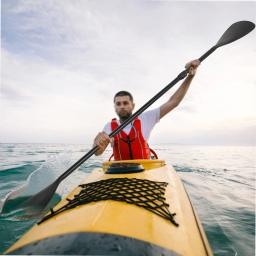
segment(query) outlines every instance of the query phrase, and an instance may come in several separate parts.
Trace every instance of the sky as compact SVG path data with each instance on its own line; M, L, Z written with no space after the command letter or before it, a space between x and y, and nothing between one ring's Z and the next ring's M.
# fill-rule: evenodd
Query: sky
M161 1L129 1L41 0L2 0L1 5L1 78L0 101L0 143L68 143L91 144L95 136L115 115L113 107L113 96L117 91L124 90L130 91L135 98L136 110L140 107L177 76L181 72L188 61L198 58L215 44L223 33L232 23L242 20L248 20L256 23L256 2L189 1L185 2ZM220 145L256 145L256 29L244 38L218 49L201 64L186 96L179 106L161 120L154 129L149 142L155 144L166 143ZM180 82L149 108L155 108L166 102L179 86Z

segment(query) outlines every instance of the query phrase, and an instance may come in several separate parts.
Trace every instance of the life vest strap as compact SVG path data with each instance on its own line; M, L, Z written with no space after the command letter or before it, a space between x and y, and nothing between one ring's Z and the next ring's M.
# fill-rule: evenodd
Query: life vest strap
M150 150L150 151L154 157L155 159L159 159L157 154L153 149L149 148ZM112 161L111 160L114 156L114 154L112 153L108 160L108 161Z
M158 160L158 155L156 153L153 149L149 148L151 153L152 153L156 160L157 158Z

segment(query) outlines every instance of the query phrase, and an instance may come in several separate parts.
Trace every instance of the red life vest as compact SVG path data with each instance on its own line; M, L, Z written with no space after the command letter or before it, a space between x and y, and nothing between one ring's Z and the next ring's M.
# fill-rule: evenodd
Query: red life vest
M120 160L141 159L150 159L150 149L146 141L143 136L141 129L141 122L138 118L134 118L136 119L132 122L132 126L130 131L128 135L122 130L116 135L114 137L113 153L115 161L116 160ZM114 118L111 123L111 127L112 131L114 130L119 126L116 119Z

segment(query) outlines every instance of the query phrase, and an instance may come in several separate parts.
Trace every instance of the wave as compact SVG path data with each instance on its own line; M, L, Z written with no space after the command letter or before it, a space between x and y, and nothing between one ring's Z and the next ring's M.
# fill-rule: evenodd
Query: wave
M12 166L8 166L8 168L0 170L0 177L21 174L24 175L24 173L27 173L35 170L36 166L34 164L30 164L24 163L25 164L21 164Z
M64 153L60 155L50 156L45 163L44 163L37 169L30 174L27 179L25 183L16 189L9 192L5 197L0 203L0 213L4 212L8 209L13 209L20 206L21 198L27 198L37 193L48 186L62 174L67 168L71 166L72 154L70 153ZM77 183L81 178L85 176L84 173L79 172L71 177L72 183L68 177L57 189L57 193L62 195L67 192L67 187L71 184ZM12 171L17 171L16 169ZM9 204L9 200L11 203Z
M208 174L214 174L212 170L204 168L198 168L200 167L196 168L194 167L180 166L174 165L175 170L178 172L193 173Z

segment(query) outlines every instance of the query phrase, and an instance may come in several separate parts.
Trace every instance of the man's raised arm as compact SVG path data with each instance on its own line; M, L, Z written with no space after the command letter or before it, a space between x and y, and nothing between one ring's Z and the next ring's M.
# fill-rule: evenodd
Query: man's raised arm
M186 64L185 68L189 70L189 74L177 91L171 96L169 100L160 107L160 118L161 118L172 110L176 107L177 107L184 97L195 75L197 68L200 64L200 61L198 60L194 60Z

